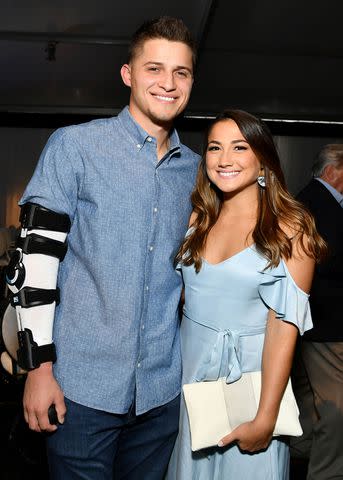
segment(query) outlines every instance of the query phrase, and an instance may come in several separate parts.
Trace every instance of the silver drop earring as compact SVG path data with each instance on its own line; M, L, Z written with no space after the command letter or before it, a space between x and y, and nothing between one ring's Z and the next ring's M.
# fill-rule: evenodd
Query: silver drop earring
M264 173L264 168L262 165L260 168L260 172L258 177L257 178L257 182L259 186L263 189L267 188L266 187L266 179Z
M260 175L259 177L258 175L257 181L260 187L262 188L266 188L266 184L265 177L264 175Z

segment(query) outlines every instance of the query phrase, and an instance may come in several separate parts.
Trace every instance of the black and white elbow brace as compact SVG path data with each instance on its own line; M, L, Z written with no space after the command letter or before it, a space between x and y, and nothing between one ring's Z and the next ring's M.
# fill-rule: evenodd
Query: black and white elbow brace
M55 346L52 340L52 330L55 307L59 302L59 290L56 284L59 263L63 260L67 251L66 236L70 229L70 220L68 215L55 212L37 204L27 203L22 206L20 218L22 229L9 265L6 272L6 282L11 292L10 301L3 318L2 333L4 343L7 351L22 369L29 370L37 368L42 363L56 360Z

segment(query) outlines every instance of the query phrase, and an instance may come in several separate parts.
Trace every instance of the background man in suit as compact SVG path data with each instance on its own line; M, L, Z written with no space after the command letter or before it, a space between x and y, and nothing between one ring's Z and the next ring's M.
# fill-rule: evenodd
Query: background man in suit
M314 216L319 232L328 243L329 251L327 260L316 267L310 299L314 328L306 333L300 343L299 356L294 366L295 386L304 431L304 435L298 439L292 439L293 453L298 456L309 456L308 480L343 479L343 323L342 319L343 277L343 144L328 144L321 150L313 167L313 180L298 194L298 199L306 205Z

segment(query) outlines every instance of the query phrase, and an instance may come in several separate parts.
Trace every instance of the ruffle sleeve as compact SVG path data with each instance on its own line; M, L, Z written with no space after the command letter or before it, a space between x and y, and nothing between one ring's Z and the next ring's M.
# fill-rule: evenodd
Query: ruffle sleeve
M290 274L284 262L282 260L277 267L271 268L260 272L263 277L258 289L260 297L266 306L276 312L276 317L296 325L301 335L306 331L313 327L309 302L309 295L298 287Z

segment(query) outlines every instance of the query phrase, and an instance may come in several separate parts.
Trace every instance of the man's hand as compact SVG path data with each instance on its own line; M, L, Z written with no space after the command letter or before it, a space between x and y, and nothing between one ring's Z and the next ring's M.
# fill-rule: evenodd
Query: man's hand
M256 419L254 421L244 423L236 428L228 435L221 440L218 445L221 446L226 446L235 441L241 450L253 453L267 448L272 438L272 434L274 426L268 422L262 422Z
M43 364L38 368L29 372L28 371L24 392L23 402L25 419L31 429L37 432L52 432L56 430L58 426L50 424L48 416L48 409L53 403L55 406L59 423L63 423L66 410L63 392L55 379L52 372L52 363L48 362Z

